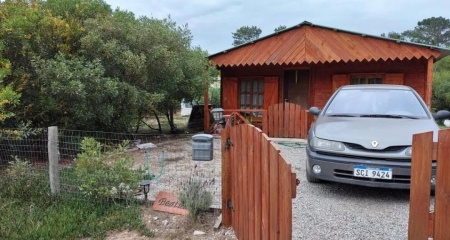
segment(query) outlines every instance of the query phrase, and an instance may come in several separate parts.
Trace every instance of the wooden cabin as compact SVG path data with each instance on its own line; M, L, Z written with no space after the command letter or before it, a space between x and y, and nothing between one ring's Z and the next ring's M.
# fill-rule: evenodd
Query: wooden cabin
M341 86L349 84L397 84L408 85L415 89L430 107L431 101L431 93L434 62L441 58L450 54L450 50L421 44L417 44L403 41L316 25L309 22L304 22L295 26L248 43L209 56L210 61L221 72L221 107L227 112L236 110L253 109L267 110L270 105L287 102L298 105L303 109L309 109L312 105L322 108L334 91Z

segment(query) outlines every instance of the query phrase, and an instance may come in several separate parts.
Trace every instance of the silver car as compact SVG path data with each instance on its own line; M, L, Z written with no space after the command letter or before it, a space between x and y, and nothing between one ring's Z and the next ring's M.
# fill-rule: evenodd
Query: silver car
M318 182L322 180L374 187L397 188L406 189L410 188L410 175L412 134L434 131L434 137L436 142L439 127L434 119L444 118L445 113L432 115L419 95L411 87L399 85L381 85L369 84L367 85L350 85L342 87L336 91L326 104L323 110L313 107L309 110L311 114L316 115L317 119L310 129L308 138L306 175L309 182Z

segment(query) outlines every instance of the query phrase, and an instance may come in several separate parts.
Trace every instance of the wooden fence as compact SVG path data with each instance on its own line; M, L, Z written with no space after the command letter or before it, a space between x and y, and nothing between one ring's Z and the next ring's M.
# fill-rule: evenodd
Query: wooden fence
M265 133L270 137L291 138L301 138L305 139L307 136L307 132L311 123L308 120L308 111L301 108L299 105L291 103L280 103L273 105L269 106L267 110L267 114L263 115L262 124L262 128Z
M292 239L292 200L296 195L296 188L297 182L295 173L292 173L291 164L280 155L280 151L275 144L271 142L266 134L262 133L260 129L248 124L234 124L229 120L222 132L222 220L225 226L232 226L238 239ZM231 119L239 119L232 115Z
M450 129L440 130L437 144L433 142L433 132L418 134L413 136L411 176L410 205L410 210L408 232L408 239L412 240L427 239L432 238L435 240L450 239ZM434 209L430 212L430 194L431 188L430 184L432 177L431 169L433 160L436 160L436 179L434 203Z

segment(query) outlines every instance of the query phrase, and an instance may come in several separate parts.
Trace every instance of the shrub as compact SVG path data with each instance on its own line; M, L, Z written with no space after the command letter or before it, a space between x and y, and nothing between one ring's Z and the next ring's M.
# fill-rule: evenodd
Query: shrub
M32 169L31 164L27 161L14 156L15 160L10 162L8 167L2 175L1 173L0 195L5 197L9 197L19 199L36 199L49 196L49 181L48 172L45 171L41 172Z
M78 179L81 182L79 188L84 194L92 196L96 198L127 199L133 196L139 186L138 183L142 178L143 174L142 170L132 170L133 158L127 155L125 151L128 143L124 142L116 148L102 153L102 145L93 138L84 138L81 145L82 153L78 154L75 163L75 172Z
M189 212L189 216L193 218L196 222L200 213L204 211L208 210L211 205L212 201L212 194L204 189L206 182L202 182L198 180L194 180L190 179L186 187L182 189L179 195L179 200L183 205Z

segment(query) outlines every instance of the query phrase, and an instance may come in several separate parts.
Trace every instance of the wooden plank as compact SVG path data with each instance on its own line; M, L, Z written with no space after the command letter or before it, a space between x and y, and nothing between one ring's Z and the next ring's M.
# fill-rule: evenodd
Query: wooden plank
M428 223L428 236L432 238L434 235L434 212L430 212L429 214Z
M445 130L440 130L439 132L437 165L436 178L435 201L435 207L434 238L435 240L448 239L450 238L450 146L450 128Z
M306 139L308 129L307 127L308 123L307 112L304 110L302 110L300 114L300 138L305 139Z
M432 141L433 137L433 132L427 132L425 133L413 135L412 155L411 164L411 178L410 201L410 212L408 230L408 240L428 239L428 220L430 197L431 165L432 161L433 143Z
M246 125L247 131L246 130L247 135L246 140L249 144L247 146L247 154L248 158L247 167L246 179L247 183L247 201L245 201L247 210L248 220L247 224L248 228L248 239L255 239L255 218L254 213L255 191L254 166L254 148L255 142L253 133L256 128L251 125Z
M234 193L232 197L233 209L233 228L236 235L237 236L239 236L240 232L239 217L239 196L241 192L239 186L239 173L241 166L240 168L239 162L240 164L239 158L240 160L240 146L239 141L240 141L239 137L240 137L239 133L238 126L233 126L233 138L230 140L233 141L233 177L233 187L232 192Z
M256 129L253 131L254 137L254 150L253 148L254 154L254 180L255 186L254 184L255 194L254 208L255 228L255 239L261 239L262 229L261 225L262 219L262 185L266 180L262 178L262 174L261 170L262 164L261 158L262 134L261 130Z
M278 239L292 239L292 202L291 193L292 195L291 186L291 165L286 163L283 158L279 155L277 160L279 164L279 172L278 170L279 178L279 190L278 194L279 198L279 205L278 209L280 209L279 214L279 222L280 234Z
M226 148L226 144L227 140L230 136L230 124L227 124L221 133L221 142L222 164L222 224L227 227L231 226L232 220L231 209L228 208L228 201L231 200L232 192L232 186L231 179L232 181L231 155L231 150Z
M261 191L262 197L261 196L262 210L261 208L262 214L261 223L262 231L261 235L263 240L269 239L269 235L270 213L270 181L271 183L269 168L269 159L270 161L269 152L270 142L268 137L266 134L262 134L261 147L262 181L261 183L262 187Z
M279 114L278 108L279 110L279 104L277 104L273 106L273 110L274 124L273 129L274 131L272 136L270 137L279 137L279 119L278 112Z
M290 103L283 103L283 136L284 138L288 138L289 136L289 130L290 110Z
M246 127L249 125L243 124L244 125L239 125L239 129L241 134L241 140L238 144L242 147L241 150L241 156L240 154L241 162L240 160L241 169L239 178L240 192L239 196L240 200L239 202L240 220L239 225L240 223L241 232L240 239L248 239L248 197L247 192L248 194L247 184L248 158L247 151L249 143L247 140L247 134Z
M269 201L270 209L270 218L269 223L270 233L270 239L278 239L279 227L278 223L279 221L278 215L279 209L276 207L278 203L278 164L278 156L280 151L275 144L271 142L270 144L269 153L270 158L269 163L270 195Z
M278 133L278 137L280 137L282 138L284 134L284 125L283 127L284 121L283 122L284 114L284 104L282 103L280 103L278 109L277 115L279 119Z
M274 107L273 105L268 108L268 120L269 118L268 125L268 130L266 132L268 136L273 136L274 134L273 135L274 121Z
M296 105L294 104L289 104L289 135L287 135L291 138L295 138L295 113Z
M300 113L301 115L300 107L296 107L295 110L294 116L295 126L295 138L300 138L301 130L301 123L300 119L301 117Z
M266 112L263 112L262 123L262 130L266 132L267 134L268 130L268 111L264 111Z
M428 59L427 66L427 71L425 89L425 96L424 100L428 107L430 107L431 106L432 90L433 69L433 65L434 59L435 58L431 57Z
M291 183L292 189L291 187L292 191L291 198L296 198L296 194L297 182L296 173L291 173Z
M243 182L244 182L243 176L244 174L244 162L245 160L243 156L245 150L243 142L243 129L244 125L239 125L237 126L236 127L238 132L238 136L236 144L237 145L239 150L236 157L236 162L238 166L238 177L237 175L238 181L238 193L239 191L238 201L236 205L236 212L238 212L239 219L238 222L239 233L236 236L240 239L244 239L244 227L246 223L245 220L244 222L246 212L244 210L244 205L243 203L246 199L243 198L244 194Z

